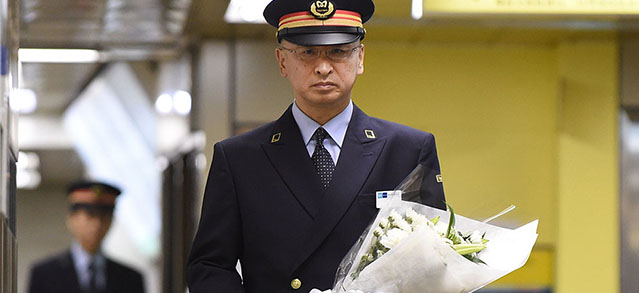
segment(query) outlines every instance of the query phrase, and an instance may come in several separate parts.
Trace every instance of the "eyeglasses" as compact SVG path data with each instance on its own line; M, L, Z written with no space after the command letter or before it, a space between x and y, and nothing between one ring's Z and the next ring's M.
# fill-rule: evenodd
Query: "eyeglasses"
M70 209L72 213L74 213L82 210L83 211L87 212L90 216L94 217L103 216L112 216L115 206L111 204L103 204L81 203L75 203L70 205Z
M322 52L331 60L340 62L349 59L352 55L354 51L362 47L360 44L356 46L351 48L347 47L335 47L331 46L326 49L322 49L313 47L299 47L292 49L281 46L278 48L286 50L296 55L300 59L304 61L308 61L313 60L321 56Z

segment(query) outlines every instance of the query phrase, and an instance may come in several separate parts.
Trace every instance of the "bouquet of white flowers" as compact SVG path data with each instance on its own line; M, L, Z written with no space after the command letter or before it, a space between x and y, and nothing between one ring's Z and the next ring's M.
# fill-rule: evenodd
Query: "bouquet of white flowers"
M381 208L374 222L364 233L343 260L338 270L333 291L338 292L392 293L453 292L472 292L521 267L527 260L537 237L537 220L513 230L499 227L454 214L451 207L448 212L395 197ZM420 165L398 189L405 190L414 183L414 178L420 178L422 171Z

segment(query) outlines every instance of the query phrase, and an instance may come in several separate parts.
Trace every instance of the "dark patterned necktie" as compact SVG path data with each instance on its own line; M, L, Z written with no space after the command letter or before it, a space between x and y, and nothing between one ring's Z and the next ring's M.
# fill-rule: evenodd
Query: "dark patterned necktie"
M329 135L323 127L319 127L315 132L312 137L316 143L314 151L312 157L313 163L316 169L325 190L329 186L335 166L332 158L330 154L324 146L322 141Z
M97 275L96 265L94 260L91 260L91 261L88 267L89 277L89 285L87 293L88 292L93 293L98 292L96 284L96 273Z

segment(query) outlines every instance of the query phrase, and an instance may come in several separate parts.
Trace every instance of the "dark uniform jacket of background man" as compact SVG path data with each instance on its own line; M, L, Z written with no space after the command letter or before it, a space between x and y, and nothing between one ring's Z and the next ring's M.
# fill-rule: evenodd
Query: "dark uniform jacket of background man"
M31 276L29 293L44 293L48 292L55 293L83 293L88 292L80 287L72 258L70 252L67 251L49 258L36 265L31 272ZM107 282L104 290L94 292L99 293L144 293L143 277L139 273L129 268L119 264L107 258L106 267Z
M103 182L80 180L69 185L67 199L70 208L67 217L67 227L74 237L71 247L67 250L38 262L31 268L28 293L144 293L143 276L133 269L118 263L103 255L101 251L101 244L111 225L116 198L121 192L117 187Z
M289 79L295 94L295 101L279 119L242 135L228 139L216 144L206 188L199 227L188 261L187 282L192 293L211 292L309 292L312 288L327 289L332 287L336 271L343 257L376 215L375 191L394 189L419 164L434 172L423 183L422 203L444 209L443 187L435 179L439 166L433 134L368 116L352 103L350 94L356 75L363 73L364 47L359 44L364 35L363 23L373 15L374 7L372 0L335 0L329 1L275 0L263 11L267 21L278 29L279 46L276 51L281 75ZM347 116L342 142L338 131L328 134L339 146L337 164L326 168L315 160L317 154L324 152L316 141L314 151L308 146L315 138L309 139L303 121L311 121L330 130L331 119L342 119ZM241 264L242 276L235 270L238 259ZM329 184L324 180L329 173ZM300 120L300 114L308 117Z

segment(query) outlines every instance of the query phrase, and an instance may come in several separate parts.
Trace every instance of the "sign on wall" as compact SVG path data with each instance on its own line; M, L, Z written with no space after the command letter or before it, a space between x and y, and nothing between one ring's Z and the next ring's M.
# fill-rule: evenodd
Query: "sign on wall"
M439 13L482 14L537 14L560 15L639 15L639 0L424 0L423 5L425 14Z

